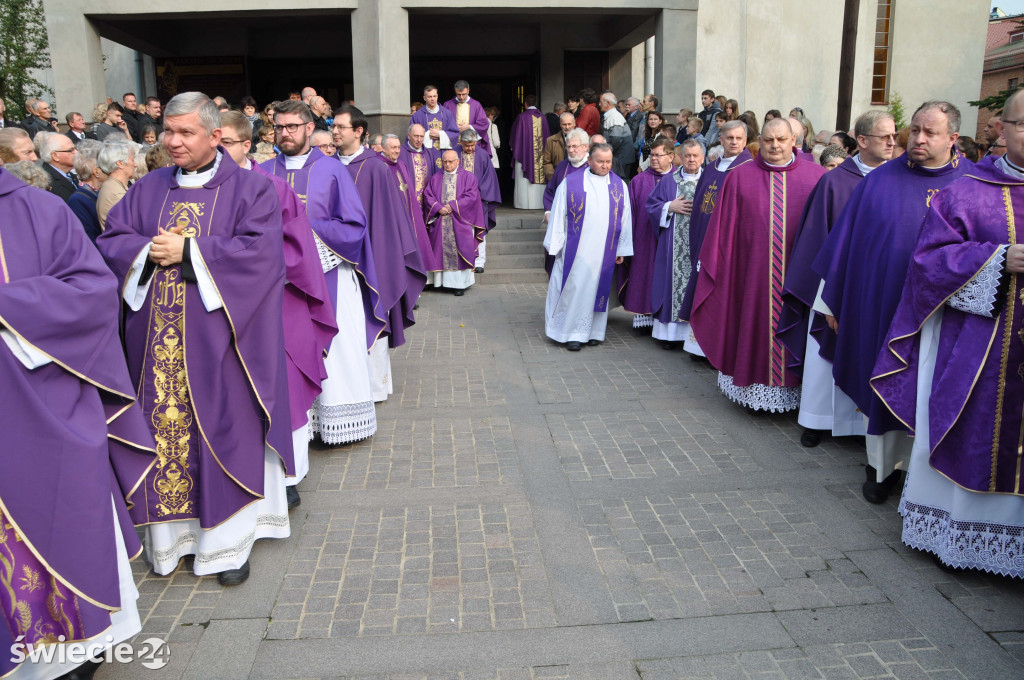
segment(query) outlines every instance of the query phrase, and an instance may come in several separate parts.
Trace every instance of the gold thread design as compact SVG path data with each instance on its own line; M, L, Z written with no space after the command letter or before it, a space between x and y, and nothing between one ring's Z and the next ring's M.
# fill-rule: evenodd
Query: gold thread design
M544 119L541 115L533 115L532 133L534 184L544 184L543 153L543 135L542 126Z

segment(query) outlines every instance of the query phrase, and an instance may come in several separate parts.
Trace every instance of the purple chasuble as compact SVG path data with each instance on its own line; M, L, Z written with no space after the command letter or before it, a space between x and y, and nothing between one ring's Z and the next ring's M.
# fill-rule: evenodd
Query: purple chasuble
M638 206L632 214L633 232L633 256L625 258L624 263L616 266L619 283L619 297L625 310L634 314L652 314L651 292L655 266L655 257L657 253L660 228L657 223L652 223L646 210L641 209L646 203L648 197L661 180L671 173L659 174L649 168L636 176L630 181L628 190L631 206ZM671 285L671 268L669 269L669 282Z
M950 163L941 168L928 169L910 161L906 154L887 162L872 172L858 184L812 265L812 270L826 281L821 297L839 323L834 354L825 358L833 362L833 376L838 387L849 396L869 419L867 432L874 435L905 428L876 397L870 388L869 380L897 306L923 219L934 196L951 182L973 169L973 164L957 152ZM815 334L824 349L832 345L823 329Z
M464 121L470 125L477 133L480 137L477 142L478 147L483 151L488 158L493 154L488 141L488 131L490 124L482 105L476 100L471 97L469 97L466 103L468 104L468 119ZM449 110L458 125L459 121L458 110L458 104L457 99L453 98L443 103L443 107Z
M719 195L728 173L744 164L753 162L753 158L747 149L743 149L725 171L718 170L718 162L711 164L704 169L695 191L692 213L689 222L689 240L691 270L680 310L680 320L690 320L693 299L697 282L697 265L705 234L714 212ZM650 220L656 212L659 218L664 203L674 201L676 188L666 184L659 184L650 195L646 207Z
M666 228L658 228L656 251L653 267L651 287L651 309L656 319L663 323L676 323L683 320L681 315L683 298L693 269L691 258L689 222L693 215L670 214L671 225ZM677 187L677 194L674 198L693 200L700 179L684 181L681 167L658 185L670 182ZM657 212L642 211L645 215L660 217L660 207Z
M511 128L511 146L514 159L521 164L524 177L531 183L538 184L544 183L543 159L544 141L549 135L547 122L543 114L535 108L530 108L518 115Z
M359 277L365 317L367 348L371 347L384 330L385 312L381 304L376 271L366 224L366 216L350 175L336 159L326 157L318 148L312 147L302 168L287 170L284 153L261 164L261 168L287 182L306 206L306 213L317 239L337 257L352 265ZM335 268L324 274L332 302L336 303L338 273Z
M484 212L487 218L487 230L492 229L496 224L496 208L501 205L501 196L496 172L489 158L483 155L477 156L476 151L472 154L464 154L460 146L457 151L462 169L473 173L477 180L478 188L483 205Z
M995 296L987 301L991 309L969 313L945 304L999 255L1000 246L1022 242L1015 217L1024 214L1024 181L1003 173L995 159L989 156L933 197L914 250L902 294L871 379L871 388L897 418L913 432L918 399L928 399L930 466L963 488L979 492L1024 495L1020 472L1021 438L1024 431L1024 275L1008 273L1000 261L1000 280L989 279ZM939 310L942 314L931 394L917 394L922 325Z
M327 350L338 331L335 313L310 223L303 203L285 181L270 174L258 165L253 164L252 171L270 178L273 183L281 209L286 277L282 313L292 431L308 423L308 411L321 391L321 384L327 377L324 361Z
M422 197L417 199L410 170L401 160L393 162L381 154L380 156L394 176L408 208L411 221L415 231L415 236L424 271L434 271L435 269L429 237L424 220L422 206Z
M157 445L157 464L145 481L146 506L138 508L137 524L198 518L203 528L214 528L248 505L264 497L265 447L270 447L284 461L286 473L293 476L289 400L281 311L285 276L281 213L273 183L266 177L242 170L222 148L222 159L214 176L201 188L180 187L175 167L157 169L138 181L109 214L105 230L96 245L124 287L136 259L160 229L183 228L187 248L193 243L215 286L221 308L208 313L190 266L145 266L142 274L149 287L139 310L124 309L124 340L129 370Z
M454 271L474 268L477 254L477 244L484 238L486 224L475 176L460 168L453 178L441 171L432 177L424 194L424 205L432 246L433 257L437 267L436 271ZM450 215L441 216L438 211L445 206L452 207Z
M558 187L566 176L588 168L589 164L586 160L579 166L573 166L568 159L563 159L555 169L553 176L546 186L543 198L544 210L549 212L553 204L554 197ZM549 277L551 273L555 257L545 253L545 269Z
M426 283L426 275L408 210L399 188L387 166L376 154L365 149L346 166L353 180L367 217L367 225L378 278L378 289L386 323L385 329L390 347L398 347L405 343L404 330L416 324L413 310Z
M412 185L414 187L416 200L422 205L422 199L423 193L430 178L434 173L439 171L437 164L441 158L439 153L422 146L419 151L412 150L406 142L402 146L398 162L404 164L413 180Z
M604 254L598 283L594 312L606 312L607 308L621 227L621 220L626 194L626 185L615 173L609 173L609 223L606 236ZM563 272L561 288L564 289L579 247L586 209L586 194L583 173L573 173L566 178L566 224L567 232L564 254Z
M811 310L822 279L811 269L811 265L854 190L864 176L853 157L849 157L834 170L826 173L815 187L808 201L788 264L783 294L783 306L776 335L789 351L789 368L798 374L802 374ZM834 346L834 335L820 315L815 315L815 338L828 338L830 346Z
M111 626L110 614L121 607L114 522L119 523L130 558L142 551L127 508L146 499L140 485L155 461L152 438L135 398L118 335L117 282L71 212L60 198L24 183L0 168L0 327L45 355L51 361L32 370L23 365L4 342L0 342L0 379L4 396L0 404L0 577L0 676L6 676L16 667L8 650L20 634L24 643L41 644L63 634L68 640L83 640L100 634Z
M775 387L799 387L801 378L787 369L786 349L774 336L781 308L781 298L786 266L806 202L815 184L825 172L822 167L796 159L785 167L771 166L759 156L727 174L701 248L695 293L690 319L694 335L712 366L732 378L736 386L759 384Z
M439 105L436 113L429 113L425 105L412 114L409 125L418 124L422 125L428 134L425 141L429 140L429 131L434 130L445 133L449 138L451 147L457 147L459 133L454 114L443 106Z

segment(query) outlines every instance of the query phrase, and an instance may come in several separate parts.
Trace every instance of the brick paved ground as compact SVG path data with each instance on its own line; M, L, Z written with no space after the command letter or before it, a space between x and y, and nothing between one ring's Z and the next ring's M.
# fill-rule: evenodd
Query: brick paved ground
M901 543L896 501L877 507L862 501L863 451L854 441L826 441L817 449L800 448L795 417L749 414L718 394L713 371L634 333L622 311L612 313L606 344L571 354L543 338L543 284L478 285L462 298L427 292L406 346L393 353L395 394L378 409L379 433L370 440L335 449L315 448L288 540L258 543L251 557L253 576L244 586L222 590L213 578L196 578L183 566L169 578L154 577L142 561L135 562L145 637L170 640L171 664L158 672L134 666L101 669L97 679L292 678L522 680L546 678L676 680L899 678L932 680L1024 678L1024 584L977 573L950 576Z

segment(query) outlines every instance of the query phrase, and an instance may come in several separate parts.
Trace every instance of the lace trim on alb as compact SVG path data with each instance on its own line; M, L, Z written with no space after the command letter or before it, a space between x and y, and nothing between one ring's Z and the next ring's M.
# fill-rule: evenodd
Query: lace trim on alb
M653 316L650 314L635 314L633 317L633 329L639 328L652 327L653 325Z
M718 385L721 391L731 400L743 406L756 410L761 410L779 413L795 410L799 407L801 392L801 387L790 387L770 386L756 383L749 386L735 386L733 378L720 372L718 379Z
M325 245L314 231L314 237L324 274L339 266L343 261Z
M361 440L373 436L377 429L376 411L372 400L358 403L329 406L323 406L318 396L309 412L310 436L311 441L315 434L320 434L321 440L326 444L342 444Z
M240 555L246 555L250 552L255 540L258 528L263 527L269 527L280 529L289 527L289 519L287 515L261 514L257 519L254 529L233 545L208 553L199 551L199 537L197 532L189 531L179 534L171 545L163 550L153 550L152 558L154 565L163 565L169 563L177 564L181 557L190 554L195 554L194 563L198 565L204 565L224 561L235 561Z
M954 567L977 569L997 574L1019 578L1024 577L1024 527L973 521L962 521L952 518L948 511L902 500L899 510L903 518L902 542L913 548L934 553L942 562Z
M1005 265L1005 261L1008 245L1003 245L992 259L969 281L962 287L948 300L947 305L960 311L990 318L994 317L998 291Z

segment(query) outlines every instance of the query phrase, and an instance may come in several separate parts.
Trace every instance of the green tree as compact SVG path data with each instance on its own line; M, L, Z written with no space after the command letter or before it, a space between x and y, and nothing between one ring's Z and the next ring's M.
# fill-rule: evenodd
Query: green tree
M1003 90L992 96L976 101L969 101L968 103L973 106L991 111L994 116L1002 113L1005 103L1009 96L1019 88Z
M13 118L29 114L23 111L24 101L30 96L41 96L52 95L52 91L30 75L31 70L50 68L50 62L43 6L41 0L0 0L0 97L6 104L9 117Z
M905 111L902 97L894 91L889 98L888 112L893 116L896 129L899 130L905 127Z

